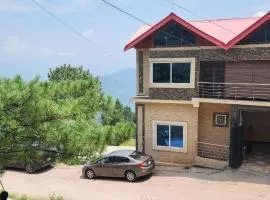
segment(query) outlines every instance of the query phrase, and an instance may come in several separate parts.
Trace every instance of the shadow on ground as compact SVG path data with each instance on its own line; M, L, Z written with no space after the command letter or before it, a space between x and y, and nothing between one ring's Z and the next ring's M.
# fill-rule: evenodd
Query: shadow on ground
M199 167L193 167L171 166L157 166L153 174L153 176L159 176L184 177L198 179L205 181L216 181L237 182L244 182L260 184L270 185L270 175L268 174L260 174L255 172L238 169L232 169L228 168L223 170L219 170Z
M41 174L53 169L54 167L50 165L48 166L47 166L36 171L31 175L40 174ZM27 172L23 169L11 167L7 167L9 168L5 168L9 171L14 171L27 174Z
M97 177L91 180L86 178L81 175L80 178L83 179L91 181L101 181L116 182L116 181L119 182L129 182L124 178L104 177ZM144 182L148 180L152 177L152 174L146 176L140 177L137 179L136 179L135 183L139 183Z

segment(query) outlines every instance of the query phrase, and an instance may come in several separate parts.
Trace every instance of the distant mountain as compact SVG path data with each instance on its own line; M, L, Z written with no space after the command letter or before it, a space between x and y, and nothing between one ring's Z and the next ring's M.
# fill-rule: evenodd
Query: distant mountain
M109 95L119 99L123 104L129 106L134 110L134 105L130 102L131 98L135 96L136 92L136 72L135 68L129 68L131 69L122 70L118 72L109 75L101 76L100 79L102 83L102 87L104 92Z

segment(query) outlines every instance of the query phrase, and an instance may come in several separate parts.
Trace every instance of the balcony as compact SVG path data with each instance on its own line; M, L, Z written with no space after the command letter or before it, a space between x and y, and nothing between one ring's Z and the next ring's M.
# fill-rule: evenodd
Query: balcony
M198 82L199 93L199 97L202 98L224 99L242 100L263 101L270 101L270 84L247 83L232 83L210 82Z

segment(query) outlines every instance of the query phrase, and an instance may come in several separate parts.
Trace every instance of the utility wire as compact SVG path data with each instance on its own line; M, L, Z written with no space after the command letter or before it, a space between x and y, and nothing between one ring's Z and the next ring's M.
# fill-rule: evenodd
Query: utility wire
M172 5L173 5L193 15L203 20L209 22L207 23L211 23L220 28L227 31L235 34L236 32L219 24L218 24L211 20L209 20L201 16L189 9L181 5L175 1L169 0L163 0L165 1ZM251 38L249 39L255 42L257 42L259 41L253 38Z
M134 15L126 11L115 5L111 3L106 0L101 0L101 1L115 9L122 13L123 13L128 16L148 26L152 28L154 26L149 23ZM191 43L187 41L172 34L160 29L159 31L163 32L164 33L169 36L173 37L179 40L191 45L196 45L193 43ZM232 61L233 61L237 62L238 60L231 58L229 59ZM225 57L221 55L217 54L224 59ZM197 48L202 49L200 46L196 46Z
M175 6L195 16L203 20L213 24L223 29L224 30L228 31L232 33L236 33L234 31L214 22L212 20L208 20L201 16L189 9L185 7L174 1L168 0L164 0L170 4Z
M98 48L106 53L106 55L110 55L108 51L105 49L96 44L91 40L82 34L76 29L69 25L64 21L58 17L52 12L50 11L41 4L35 0L31 0L32 2L42 10L48 14L61 24L75 34L81 38L85 40Z

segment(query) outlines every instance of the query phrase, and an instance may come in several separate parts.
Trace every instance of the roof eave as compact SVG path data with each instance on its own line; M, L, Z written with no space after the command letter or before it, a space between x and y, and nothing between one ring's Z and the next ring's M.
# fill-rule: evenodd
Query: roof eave
M140 42L145 39L149 36L167 23L172 20L176 21L177 23L183 26L187 29L198 35L207 40L220 47L224 49L226 48L226 45L222 42L207 34L200 30L181 18L176 15L177 14L172 13L169 15L151 28L138 37L133 40L124 47L124 51L126 51L134 47Z
M263 16L264 17L259 18L256 22L249 26L249 27L239 34L234 38L226 44L226 50L230 49L232 47L246 37L254 31L261 26L266 22L270 20L270 12L269 12L267 13Z

